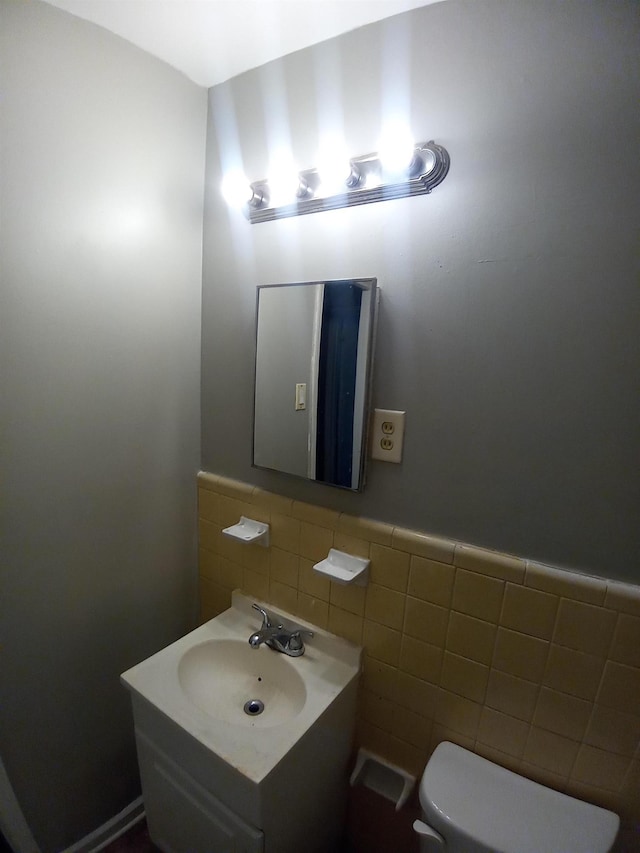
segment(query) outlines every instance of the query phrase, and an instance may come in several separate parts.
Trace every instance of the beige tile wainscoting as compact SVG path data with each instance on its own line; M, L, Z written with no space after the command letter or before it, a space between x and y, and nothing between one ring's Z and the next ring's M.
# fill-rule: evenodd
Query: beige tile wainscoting
M623 818L626 839L640 839L640 587L543 566L523 559L303 503L213 474L199 474L199 528L200 618L204 622L230 606L231 591L236 588L364 646L365 656L357 723L358 742L412 773L420 773L433 749L443 739L454 741L502 765L549 786L616 811ZM314 563L325 558L331 547L371 559L370 582L366 588L335 584L311 571ZM221 529L239 521L241 514L271 524L270 548L237 543L221 534Z

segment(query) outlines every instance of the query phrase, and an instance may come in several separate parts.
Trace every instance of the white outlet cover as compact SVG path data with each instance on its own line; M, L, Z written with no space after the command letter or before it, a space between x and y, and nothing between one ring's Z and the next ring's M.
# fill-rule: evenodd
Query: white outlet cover
M406 412L394 410L374 409L373 415L371 449L371 457L378 460L395 463L400 463L402 459L402 454ZM388 426L383 429L383 425L392 424L391 433ZM392 446L388 448L389 439Z

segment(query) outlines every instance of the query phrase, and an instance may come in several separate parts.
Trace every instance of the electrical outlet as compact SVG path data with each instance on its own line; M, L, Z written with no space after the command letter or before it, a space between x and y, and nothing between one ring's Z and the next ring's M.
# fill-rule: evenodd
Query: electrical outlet
M374 409L372 428L371 456L375 459L388 462L401 463L402 454L405 420L406 412L390 410Z

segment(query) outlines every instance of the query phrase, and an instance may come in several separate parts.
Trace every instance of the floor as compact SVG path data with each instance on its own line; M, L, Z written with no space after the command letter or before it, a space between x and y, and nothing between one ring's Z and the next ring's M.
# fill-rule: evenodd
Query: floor
M146 821L142 820L136 824L124 834L114 841L102 849L102 853L160 853L159 848L154 845L149 837Z

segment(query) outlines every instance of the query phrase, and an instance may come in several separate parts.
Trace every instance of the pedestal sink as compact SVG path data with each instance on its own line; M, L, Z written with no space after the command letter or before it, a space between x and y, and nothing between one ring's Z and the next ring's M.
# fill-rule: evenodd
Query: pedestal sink
M138 754L147 819L152 840L167 853L286 853L320 853L339 849L346 799L346 791L361 648L263 604L275 618L287 626L314 630L302 657L290 658L263 645L254 650L247 641L258 626L252 600L234 591L232 608L121 675L123 683L131 690Z

